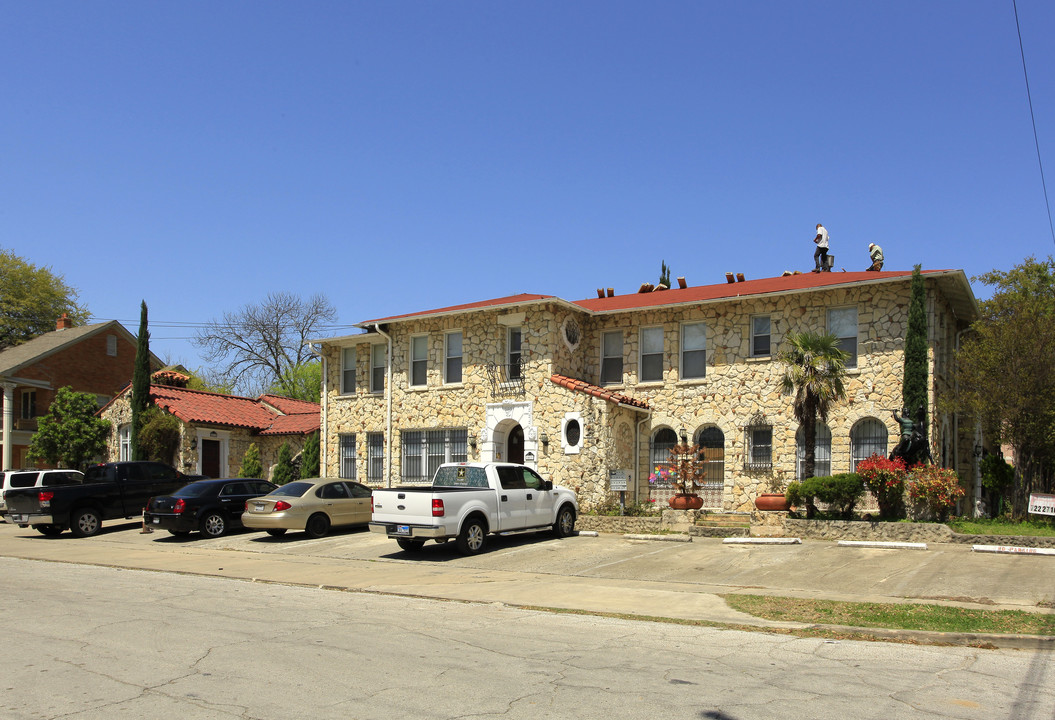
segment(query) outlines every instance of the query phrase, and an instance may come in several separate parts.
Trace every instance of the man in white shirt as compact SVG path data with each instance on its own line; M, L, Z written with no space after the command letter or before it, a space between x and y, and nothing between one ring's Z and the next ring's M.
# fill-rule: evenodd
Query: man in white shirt
M872 264L867 270L872 271L881 271L884 264L884 256L881 247L873 243L869 243L869 253Z
M814 256L816 266L814 272L825 272L829 271L828 262L829 236L827 230L819 222L816 227L817 232L814 241L817 246Z

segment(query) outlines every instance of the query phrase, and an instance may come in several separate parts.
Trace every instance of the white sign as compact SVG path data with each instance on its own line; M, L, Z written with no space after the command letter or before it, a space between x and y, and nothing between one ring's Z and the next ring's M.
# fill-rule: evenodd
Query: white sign
M629 471L623 470L610 471L610 476L609 480L610 486L610 491L617 492L624 492L628 490Z
M1055 495L1049 494L1037 494L1035 493L1030 495L1028 513L1035 514L1050 515L1055 516Z

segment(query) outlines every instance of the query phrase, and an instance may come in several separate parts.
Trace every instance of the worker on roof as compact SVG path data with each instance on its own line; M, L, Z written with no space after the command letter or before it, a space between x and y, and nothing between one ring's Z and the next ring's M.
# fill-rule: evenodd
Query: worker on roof
M814 239L814 241L817 246L814 256L815 264L815 270L812 272L826 272L830 271L828 264L829 236L827 230L819 222L816 226L817 233Z
M884 263L884 257L882 248L874 243L870 243L868 247L869 249L869 253L872 264L867 269L867 271L881 271Z

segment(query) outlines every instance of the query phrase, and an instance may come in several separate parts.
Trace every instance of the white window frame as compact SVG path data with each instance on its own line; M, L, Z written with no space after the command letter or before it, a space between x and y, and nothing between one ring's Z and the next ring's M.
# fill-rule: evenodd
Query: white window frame
M585 427L581 412L566 412L562 422L561 433L561 444L563 452L568 455L581 453L582 448L585 435ZM568 425L573 422L577 423L579 428L579 436L576 443L569 442L568 434Z
M509 379L520 379L523 375L523 336L522 327L507 327L506 344L506 356ZM516 349L514 349L514 338L515 340Z
M681 380L694 380L706 378L707 350L706 351L707 338L707 328L706 323L700 322L694 323L685 323L681 325L680 350L680 363L679 370ZM685 357L690 353L702 353L702 372L699 374L688 374L687 369L688 363ZM698 348L689 348L686 339L687 336L686 329L700 327L701 329L702 346Z
M750 319L750 346L751 357L770 357L772 354L772 319L770 315L766 314L764 315L753 315ZM765 320L768 324L767 332L764 335L756 330L756 322L760 320ZM767 340L767 346L764 353L756 346L757 340L764 336Z
M447 331L444 336L444 384L462 384L464 376L464 338L461 330ZM458 351L456 355L452 354L451 341L456 335L458 339ZM457 366L457 376L455 379L454 366L455 362Z
M428 383L428 334L411 336L409 342L408 385L412 387L425 387ZM419 383L416 375L419 368L421 376Z
M341 374L340 393L343 395L350 395L356 393L356 371L357 353L355 347L348 347L341 350Z
M638 381L643 383L652 382L662 382L664 378L665 335L663 326L641 327L639 334L639 372ZM654 361L657 355L659 360L658 374L646 376L645 367L647 358ZM654 344L657 333L659 340L659 351L646 352L646 336L649 336L649 342Z
M827 322L828 332L836 335L839 341L839 347L851 355L845 364L848 369L856 369L858 365L858 346L859 330L858 308L854 306L831 307L827 311ZM838 335L834 327L833 314L852 313L854 330L853 334Z
M601 337L601 357L599 385L618 385L623 384L624 340L622 329L602 332ZM613 336L619 336L619 347L618 354L607 354L607 339ZM614 375L618 375L618 379L606 380L607 371ZM617 362L618 367L614 367Z
M371 355L370 392L374 394L380 394L384 392L385 388L385 372L387 369L387 347L383 344L373 344L371 347Z
M127 461L131 460L131 424L124 424L119 427L118 433L119 443L119 461Z

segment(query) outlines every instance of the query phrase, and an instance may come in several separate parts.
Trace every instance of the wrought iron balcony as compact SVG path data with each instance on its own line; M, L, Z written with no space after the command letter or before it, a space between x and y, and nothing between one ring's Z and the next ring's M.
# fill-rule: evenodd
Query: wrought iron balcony
M522 364L518 362L507 364L498 364L490 361L485 367L491 386L492 398L511 397L509 396L521 397L525 395L525 389Z

